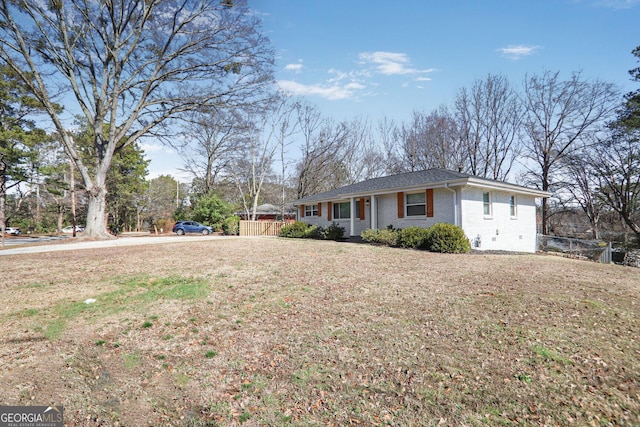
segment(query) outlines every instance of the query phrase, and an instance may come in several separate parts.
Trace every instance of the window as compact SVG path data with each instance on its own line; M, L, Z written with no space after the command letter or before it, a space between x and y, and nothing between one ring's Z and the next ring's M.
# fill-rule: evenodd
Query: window
M333 209L333 219L350 219L350 208L351 202L343 202L341 203L335 203L332 205ZM360 204L358 199L355 204L355 217L356 219L360 218Z
M333 218L336 219L349 219L350 217L350 202L345 202L341 203L334 203L333 206Z
M305 217L318 216L318 205L305 205Z
M511 195L509 200L510 208L510 216L513 217L517 217L517 200L515 195Z
M426 216L426 195L424 191L420 193L408 194L406 196L406 212L407 216Z
M492 212L491 211L491 193L489 192L484 192L483 195L483 203L484 215L487 216L491 216Z

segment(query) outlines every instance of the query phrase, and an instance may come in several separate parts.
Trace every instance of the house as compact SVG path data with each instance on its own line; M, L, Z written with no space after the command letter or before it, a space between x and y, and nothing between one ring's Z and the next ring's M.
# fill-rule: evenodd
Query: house
M402 228L413 226L428 227L436 223L451 223L461 227L470 241L472 248L479 250L497 250L527 252L536 252L537 245L536 199L550 197L549 193L509 183L476 177L472 175L441 169L430 169L367 180L326 192L302 198L293 203L297 208L298 219L314 225L325 227L334 222L345 228L347 236L359 236L363 230L391 227Z
M296 217L295 208L290 204L286 204L284 208L284 219L282 213L282 206L276 206L272 204L263 204L256 207L256 221L281 221L290 222L294 221ZM247 220L251 217L245 211L236 213L242 220Z

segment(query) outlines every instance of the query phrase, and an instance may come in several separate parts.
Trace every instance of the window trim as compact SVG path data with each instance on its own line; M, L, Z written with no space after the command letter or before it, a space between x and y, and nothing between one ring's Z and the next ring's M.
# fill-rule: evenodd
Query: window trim
M332 216L336 221L343 220L351 220L351 200L346 201L338 202L332 202L331 212ZM355 201L355 220L361 220L362 206L364 198L356 198ZM339 206L342 204L347 204L349 207L349 217L344 217L336 216L336 210L339 214L340 210Z
M425 217L427 213L427 199L425 190L420 192L406 193L404 196L404 202L405 207L404 208L405 216L409 218L421 217ZM424 199L424 203L409 203L408 198L414 195L421 195ZM409 208L414 206L424 206L424 211L418 214L409 214Z
M518 210L517 195L513 194L511 194L509 198L509 208L510 216L513 220L518 218Z
M332 214L332 218L336 220L347 220L351 218L350 200L345 202L336 202L332 203L332 207L333 211ZM344 204L348 204L347 205L349 208L349 216L343 218L340 214L340 206ZM335 214L338 213L338 215Z
M319 210L317 204L313 205L305 205L305 208L304 217L318 217Z
M493 201L492 192L490 191L483 191L482 195L483 209L484 218L489 219L493 217ZM485 195L488 195L488 201L485 201ZM488 209L488 214L487 211L487 207Z

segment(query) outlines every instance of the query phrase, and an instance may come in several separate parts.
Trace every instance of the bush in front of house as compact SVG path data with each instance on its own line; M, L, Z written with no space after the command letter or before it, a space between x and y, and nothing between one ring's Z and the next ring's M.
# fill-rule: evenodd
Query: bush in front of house
M279 236L287 238L320 238L321 234L321 228L315 225L311 225L302 221L295 221L294 223L283 226L280 231Z
M426 249L433 252L448 253L470 253L470 243L463 231L459 226L447 223L438 223L428 228L428 236L425 241Z
M412 226L404 229L400 230L398 241L398 246L405 248L422 249L428 249L426 245L426 240L429 235L429 228L418 227L416 226Z
M398 242L400 234L400 230L391 228L387 228L385 229L366 229L361 233L361 237L365 242L370 243L376 245L382 245L389 246L393 247L398 246Z
M438 223L428 228L412 226L405 229L395 229L391 227L384 229L370 229L364 230L360 235L365 242L377 245L383 245L395 247L411 248L443 253L466 253L470 252L470 243L461 228L452 224L444 223Z
M340 240L344 238L345 228L340 226L334 221L331 225L321 231L322 238L326 240Z

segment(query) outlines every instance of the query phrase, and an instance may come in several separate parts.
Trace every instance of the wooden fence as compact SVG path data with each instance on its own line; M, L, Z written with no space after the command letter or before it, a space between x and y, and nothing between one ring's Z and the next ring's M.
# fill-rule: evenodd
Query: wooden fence
M240 236L278 236L281 228L285 223L278 221L256 221L240 220Z

